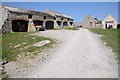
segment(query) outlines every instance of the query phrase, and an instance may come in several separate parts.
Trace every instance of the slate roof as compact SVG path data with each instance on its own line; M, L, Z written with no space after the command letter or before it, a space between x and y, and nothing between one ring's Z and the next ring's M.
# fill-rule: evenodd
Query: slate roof
M46 10L43 12L48 13L51 15L57 17L55 16L59 16L67 18L73 19L73 18L65 14L64 14L50 10Z
M46 13L37 11L24 9L22 8L11 7L11 6L2 5L4 8L12 12L21 13L32 14L39 15L50 16L54 17L53 16Z

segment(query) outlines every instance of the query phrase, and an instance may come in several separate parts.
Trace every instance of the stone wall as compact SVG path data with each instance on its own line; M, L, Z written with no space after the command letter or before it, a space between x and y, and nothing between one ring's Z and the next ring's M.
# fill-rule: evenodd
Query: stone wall
M28 18L28 14L22 13L11 12L10 15L10 17L11 21L16 20L24 20L28 21L29 19Z
M102 24L96 24L95 28L102 28Z
M11 22L9 18L9 11L2 6L1 7L1 11L0 12L1 16L0 27L0 32L2 33L9 32L11 29L10 24L11 26Z

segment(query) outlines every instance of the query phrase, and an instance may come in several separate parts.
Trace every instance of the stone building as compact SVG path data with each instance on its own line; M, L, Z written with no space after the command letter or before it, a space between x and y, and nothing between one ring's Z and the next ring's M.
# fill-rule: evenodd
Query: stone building
M117 28L118 21L117 23L117 21L113 16L109 15L102 21L102 27L103 29L112 28Z
M35 26L45 26L46 29L50 29L57 28L62 27L65 25L60 25L60 22L59 21L63 22L65 18L67 19L66 22L67 24L69 20L70 23L70 21L73 22L73 19L69 18L71 17L60 16L61 17L63 18L61 19L59 19L59 16L57 16L52 15L44 12L41 12L29 10L18 8L8 6L2 5L1 8L1 12L0 10L1 14L0 12L2 18L0 24L1 24L0 26L3 26L0 29L2 33L11 31L16 32L29 32L36 31Z
M89 15L86 17L85 18L83 22L83 27L86 28L100 28L101 26L101 21L100 21L96 18L93 17Z
M54 23L56 23L55 26L59 28L64 27L73 27L73 23L74 19L71 17L67 15L59 13L60 12L57 12L49 10L45 10L44 12L51 15L55 17L55 19Z
M79 26L85 28L101 28L102 26L102 22L98 20L98 19L93 17L89 15L87 16L86 16L84 20L82 21L84 22L81 22L75 23L75 26Z

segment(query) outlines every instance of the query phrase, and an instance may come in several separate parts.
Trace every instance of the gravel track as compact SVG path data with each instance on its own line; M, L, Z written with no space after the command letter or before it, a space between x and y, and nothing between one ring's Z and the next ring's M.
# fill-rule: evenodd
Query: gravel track
M49 30L41 32L35 33L34 35L40 36L44 36L49 37L53 39L55 39L59 41L59 43L57 44L52 48L45 52L46 54L50 54L49 55L42 63L40 60L39 56L35 59L30 62L31 66L33 62L34 64L34 67L30 67L24 72L19 72L19 74L17 74L14 72L15 73L10 76L14 77L18 77L35 78L118 78L118 66L117 62L114 57L112 52L109 48L104 45L99 36L93 33L86 29L81 29L79 30L74 31L72 30ZM10 67L9 65L6 69L7 71L8 69L10 74L14 70L10 70L8 67Z

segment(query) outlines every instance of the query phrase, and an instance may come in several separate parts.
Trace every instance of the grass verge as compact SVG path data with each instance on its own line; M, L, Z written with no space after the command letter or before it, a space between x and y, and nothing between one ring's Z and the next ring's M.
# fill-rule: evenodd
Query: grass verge
M79 28L75 27L67 27L63 29L70 30L79 30Z
M52 40L49 38L45 37L41 37L30 35L29 34L31 33L20 32L16 32L14 33L7 33L3 35L2 36L2 59L4 60L11 61L15 61L16 59L19 55L23 55L28 56L28 52L30 56L31 55L37 55L37 53L40 53L44 48L48 48L49 47L54 43L53 40ZM38 42L42 41L45 40L49 40L52 42L46 45L41 47L37 47L33 46L32 45Z
M114 53L116 53L117 57L118 55L118 51L119 53L120 49L118 49L118 30L120 29L90 29L90 31L91 31L98 34L103 35L102 37L103 41L105 41L107 46L111 47L112 48Z

